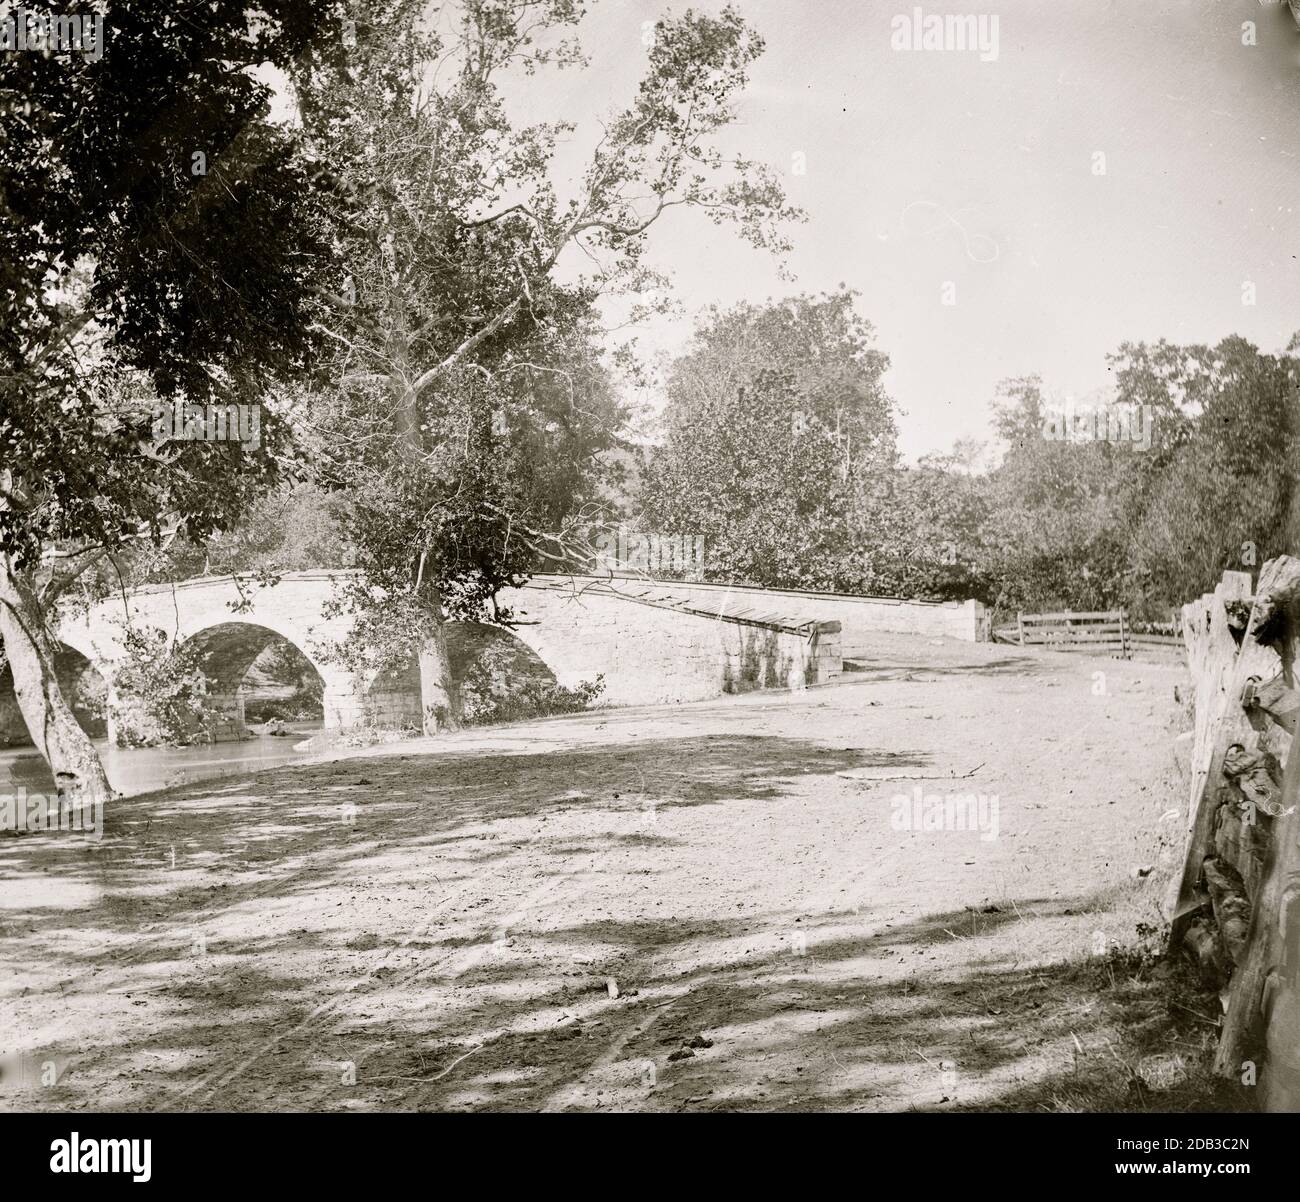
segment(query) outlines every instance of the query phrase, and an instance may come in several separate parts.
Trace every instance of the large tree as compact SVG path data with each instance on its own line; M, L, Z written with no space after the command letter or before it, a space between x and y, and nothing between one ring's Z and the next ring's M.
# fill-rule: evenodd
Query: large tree
M869 534L870 511L887 500L877 495L895 460L893 409L880 381L889 361L873 344L872 326L854 311L855 294L844 292L707 311L688 350L674 362L667 377L664 444L649 465L641 490L642 523L648 531L702 536L709 578L785 587L840 588L851 586L853 552Z
M195 537L230 524L275 475L278 434L268 412L256 443L192 441L159 446L153 436L152 407L173 402L260 405L271 383L303 371L312 342L307 297L330 272L331 254L313 173L290 130L269 120L270 92L253 71L264 64L325 74L342 61L341 11L318 0L263 0L255 13L241 0L178 6L174 0L67 1L70 13L106 12L103 53L7 53L0 57L0 636L13 671L18 702L35 743L48 760L61 794L76 802L109 792L103 768L60 693L54 669L56 604L86 568L136 539L159 540L176 529Z
M401 657L417 647L427 732L459 725L442 624L451 616L507 616L493 607L498 588L519 582L540 562L568 562L588 487L587 463L614 443L622 413L614 400L600 325L600 298L659 282L644 262L648 234L673 209L695 209L763 247L781 248L780 222L796 215L763 165L726 155L716 146L763 42L730 7L715 17L689 11L657 22L641 80L629 103L594 132L557 120L516 119L510 83L584 61L573 35L582 13L573 0L463 0L426 21L422 5L400 1L372 7L356 29L358 68L349 87L320 89L310 77L298 78L302 117L322 153L331 155L355 205L337 233L351 276L342 294L326 299L319 326L336 352L334 388L306 403L321 481L350 493L350 536L362 574L345 597L369 648ZM592 146L583 168L562 171L556 149L590 134Z
M989 588L983 599L1003 610L1050 608L1064 605L1093 610L1119 604L1125 587L1124 531L1117 518L1123 503L1125 478L1135 465L1135 450L1103 442L1051 437L1057 417L1077 412L1046 396L1039 376L1002 380L993 403L994 427L1005 450L1001 463L983 482L988 517L971 551ZM1094 402L1104 410L1100 396Z

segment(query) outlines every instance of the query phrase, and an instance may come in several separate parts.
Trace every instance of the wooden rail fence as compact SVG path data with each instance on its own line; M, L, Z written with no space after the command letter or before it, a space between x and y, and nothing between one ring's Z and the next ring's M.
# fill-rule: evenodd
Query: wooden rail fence
M1265 1111L1300 1112L1300 753L1290 755L1300 713L1300 698L1294 670L1300 647L1300 561L1284 555L1265 564L1254 589L1249 573L1227 572L1215 591L1182 608L1183 633L1194 687L1195 718L1188 769L1189 798L1184 835L1185 857L1166 900L1170 952L1187 951L1197 963L1206 982L1220 988L1223 1016L1214 1069L1221 1076L1259 1085Z
M1104 611L1064 611L1048 613L1017 613L1017 625L1000 627L992 632L994 640L1028 647L1033 646L1062 651L1084 651L1130 658L1137 652L1144 654L1184 654L1184 639L1179 635L1135 631L1126 610L1117 609Z

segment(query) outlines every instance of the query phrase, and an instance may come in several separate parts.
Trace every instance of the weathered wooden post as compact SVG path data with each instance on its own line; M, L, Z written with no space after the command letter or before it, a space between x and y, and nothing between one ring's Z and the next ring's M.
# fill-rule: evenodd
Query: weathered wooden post
M1196 733L1190 767L1191 783L1184 841L1185 854L1182 873L1173 878L1165 906L1171 922L1168 950L1176 951L1189 922L1203 903L1197 893L1204 858L1212 837L1224 754L1231 742L1224 719L1230 706L1237 705L1249 670L1239 673L1238 647L1230 632L1226 605L1229 600L1243 600L1251 595L1251 574L1242 572L1225 572L1214 593L1184 608L1185 636L1188 642L1189 664L1196 687Z
M1300 914L1300 754L1293 739L1288 751L1281 791L1281 812L1274 817L1261 886L1254 898L1244 957L1234 972L1214 1069L1222 1077L1236 1077L1244 1071L1248 1051L1261 1031L1267 1059L1262 1074L1266 1110L1292 1112L1300 1110L1300 930L1296 930ZM1265 564L1243 641L1243 659L1251 645L1275 647L1285 674L1294 683L1292 671L1300 635L1300 561L1284 556Z

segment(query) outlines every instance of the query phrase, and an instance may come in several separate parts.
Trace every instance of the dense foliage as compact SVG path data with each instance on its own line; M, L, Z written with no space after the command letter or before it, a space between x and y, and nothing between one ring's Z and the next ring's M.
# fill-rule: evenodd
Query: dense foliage
M1297 341L1280 354L1265 353L1238 336L1215 345L1123 344L1108 360L1115 386L1081 404L1053 402L1037 377L1007 379L994 399L993 466L977 468L983 448L964 446L904 468L894 454L892 406L880 382L887 360L871 346L871 327L854 313L851 293L707 312L692 344L669 371L663 445L654 449L637 500L642 531L704 536L706 580L932 599L976 596L999 611L1127 607L1138 617L1159 620L1187 599L1213 586L1225 568L1250 569L1295 544L1294 483L1299 418Z
M1000 465L981 483L990 501L989 520L978 539L961 546L984 581L983 598L1006 611L1067 607L1082 609L1124 607L1154 620L1214 585L1225 569L1255 570L1269 557L1294 548L1293 488L1300 417L1300 362L1289 353L1269 354L1236 336L1214 345L1125 344L1108 359L1115 382L1113 394L1098 400L1094 437L1046 438L1058 407L1045 400L1038 379L1010 381L1004 386L996 424L1006 450ZM1121 436L1101 437L1106 415ZM1128 438L1114 416L1120 412L1130 419Z
M734 120L734 103L763 44L732 7L714 17L691 11L656 22L639 86L600 132L510 108L503 81L585 61L572 33L583 12L570 0L468 0L433 19L407 0L371 5L359 27L348 81L298 77L304 125L351 201L334 226L349 278L324 304L317 325L332 349L330 385L304 398L302 429L317 484L347 495L341 518L357 575L339 604L356 618L356 636L337 651L352 668L396 670L418 649L426 732L459 723L442 626L448 618L497 617L495 594L545 563L567 563L600 474L601 453L616 448L625 413L612 386L613 361L602 342L598 300L611 294L637 295L655 280L643 263L648 230L677 207L697 208L760 247L782 247L776 224L793 214L766 166L725 156L713 145L717 132ZM557 148L584 135L592 146L577 173L557 168Z
M103 55L7 53L0 57L0 544L13 571L31 570L53 543L67 556L103 554L127 540L177 524L199 536L232 523L275 471L276 423L267 417L258 446L232 439L154 445L151 412L160 402L261 404L268 385L307 368L311 289L332 264L312 165L289 130L269 120L270 90L249 68L312 61L321 71L342 45L334 6L311 0L273 0L251 25L245 3L219 0L205 6L203 21L190 20L168 0L115 0L107 5Z
M122 635L125 655L115 668L112 682L114 699L111 705L116 743L122 747L173 746L205 741L210 724L222 716L214 706L202 667L200 650L192 644L176 644L163 629L123 624Z
M51 613L62 592L124 546L229 528L277 476L284 442L270 390L312 369L313 295L335 278L334 248L325 214L331 195L293 128L270 119L272 91L258 71L295 70L326 80L343 66L343 5L332 0L267 0L254 11L239 0L209 0L198 17L168 0L67 0L67 15L103 14L97 53L7 52L0 55L0 630L25 722L52 768L61 795L74 799L108 794L108 778L58 689ZM179 415L179 427L204 437L176 439L167 414ZM239 437L229 437L229 415L240 414Z

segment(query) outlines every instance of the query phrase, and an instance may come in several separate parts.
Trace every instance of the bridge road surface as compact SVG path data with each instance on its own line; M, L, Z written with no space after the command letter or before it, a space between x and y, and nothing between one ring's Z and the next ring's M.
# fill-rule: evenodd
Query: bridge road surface
M1078 1064L1111 1064L1109 1018L1071 965L1134 939L1135 922L1152 920L1181 819L1172 768L1173 692L1183 668L882 634L864 669L802 693L757 693L688 705L596 712L369 749L343 758L120 801L98 846L40 834L0 840L0 998L21 1071L6 1075L0 1105L18 1108L436 1110L928 1109L1068 1106ZM996 798L996 838L985 829L907 829L934 794ZM58 1084L41 1085L39 1066L53 1063Z

